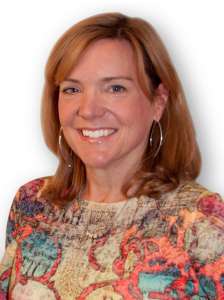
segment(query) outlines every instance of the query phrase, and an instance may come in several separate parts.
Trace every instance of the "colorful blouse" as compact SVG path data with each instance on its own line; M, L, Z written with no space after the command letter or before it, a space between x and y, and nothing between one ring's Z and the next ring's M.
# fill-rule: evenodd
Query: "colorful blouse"
M191 299L224 299L224 201L218 193L212 193L195 181L191 181L180 184L174 191L164 194L159 201L160 209L155 199L143 195L138 198L134 197L124 201L113 203L102 203L84 200L74 201L61 210L57 208L41 197L41 189L47 183L48 178L38 178L27 183L19 188L15 196L9 215L7 230L7 246L0 268L0 300L8 299L21 300L94 300L114 300L163 299L167 300L178 299L184 300Z

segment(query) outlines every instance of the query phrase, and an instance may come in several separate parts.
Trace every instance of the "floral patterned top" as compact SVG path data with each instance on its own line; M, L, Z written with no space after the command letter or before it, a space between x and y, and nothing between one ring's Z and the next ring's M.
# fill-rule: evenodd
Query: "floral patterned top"
M41 189L48 179L44 177L30 181L19 188L16 194L10 211L7 229L7 244L6 251L0 266L0 300L8 299L23 300L76 300L98 300L179 299L183 300L192 299L224 299L224 201L218 193L212 193L195 181L191 181L180 184L178 188L162 196L159 210L156 204L156 200L143 195L138 198L133 197L125 201L113 203L100 203L86 200L74 201L64 208L60 210L41 197Z

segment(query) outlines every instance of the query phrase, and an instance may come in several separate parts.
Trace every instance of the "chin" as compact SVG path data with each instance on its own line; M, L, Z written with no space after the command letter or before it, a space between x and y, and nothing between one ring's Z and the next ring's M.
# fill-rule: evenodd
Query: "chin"
M104 169L105 169L111 165L111 161L110 163L109 161L104 159L92 160L87 160L86 159L82 160L82 161L87 168Z
M108 163L104 162L84 162L83 160L84 165L88 168L101 169L106 169L109 165Z

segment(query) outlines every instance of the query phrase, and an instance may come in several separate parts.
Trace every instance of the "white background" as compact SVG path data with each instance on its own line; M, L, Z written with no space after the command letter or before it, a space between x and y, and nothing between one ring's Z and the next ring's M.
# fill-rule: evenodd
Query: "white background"
M35 178L52 174L56 171L57 160L44 144L40 123L40 103L43 84L44 67L51 48L64 31L78 21L91 15L103 12L118 11L129 15L145 18L152 24L160 35L166 46L182 82L195 126L199 145L202 153L203 165L201 174L197 181L210 189L224 195L223 175L224 155L224 98L223 94L224 78L223 74L224 64L224 23L222 1L189 0L185 1L173 0L166 1L162 0L132 1L119 0L71 1L67 0L55 1L24 1L2 1L0 8L0 82L1 86L0 95L1 99L0 120L1 135L0 150L0 180L1 184L0 193L0 258L4 252L5 230L9 209L13 198L19 186Z

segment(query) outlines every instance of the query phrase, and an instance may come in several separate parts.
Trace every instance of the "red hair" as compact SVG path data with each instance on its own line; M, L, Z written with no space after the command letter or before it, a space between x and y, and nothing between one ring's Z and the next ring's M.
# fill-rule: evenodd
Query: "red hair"
M138 188L134 191L133 196L147 195L151 197L159 198L163 193L173 190L184 180L193 180L199 175L201 166L201 155L196 140L195 131L180 81L166 49L158 34L150 23L140 18L132 17L119 13L103 13L85 19L79 22L66 31L59 39L53 48L47 62L45 72L45 82L42 99L42 128L45 141L48 147L59 158L59 165L54 175L49 177L46 185L42 191L42 196L48 197L49 201L62 205L75 198L80 191L86 180L85 166L78 156L73 152L63 138L64 154L60 152L58 143L60 126L58 108L59 85L76 65L80 56L89 44L100 39L108 38L115 39L126 39L131 45L135 55L140 86L150 102L158 86L161 82L169 92L167 104L160 121L165 138L164 142L157 156L153 160L153 153L155 149L148 144L147 148L142 159L142 163L130 181L125 184L122 189L123 194L127 196L130 188L138 183ZM156 146L159 142L159 132L157 131L153 137ZM72 161L73 168L66 166Z

